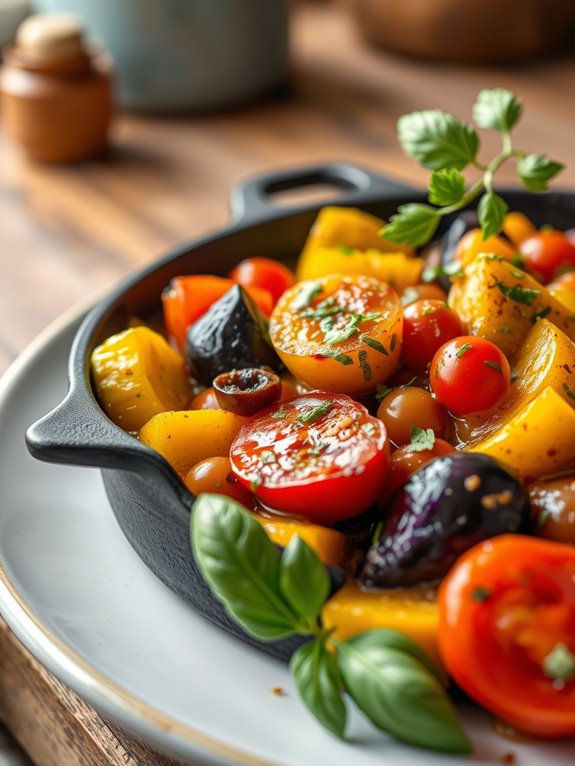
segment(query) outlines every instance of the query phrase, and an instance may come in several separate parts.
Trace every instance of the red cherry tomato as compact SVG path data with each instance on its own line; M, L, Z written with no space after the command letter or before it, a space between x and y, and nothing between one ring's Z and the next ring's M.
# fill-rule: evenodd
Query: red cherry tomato
M563 232L552 230L547 231L539 231L521 242L520 251L526 268L544 283L548 283L563 270L575 268L575 245Z
M430 383L433 391L439 400L451 413L457 417L490 409L498 404L508 393L510 382L510 368L506 357L495 344L485 339L472 336L461 336L443 345L434 356L430 368Z
M207 409L211 409L215 410L222 409L217 400L213 387L205 389L196 395L191 401L188 408L192 410Z
M285 291L295 283L295 276L286 266L279 262L268 258L260 257L254 257L241 261L230 273L230 278L243 286L263 288L271 293L274 305Z
M377 499L385 482L389 461L389 447L386 432L382 422L371 416L363 406L344 395L319 392L299 396L277 404L261 412L242 427L231 446L230 457L233 472L266 506L328 525L355 516L364 511Z
M380 506L384 506L387 501L395 491L405 484L410 476L423 465L435 458L454 452L455 448L445 440L436 438L432 448L423 450L413 450L409 444L397 449L391 456L390 468L383 494L380 500Z
M401 360L408 368L418 372L424 371L438 349L447 341L462 334L463 330L462 324L457 314L442 301L425 299L414 302L404 308L404 324Z
M540 540L520 535L502 535L483 542L464 553L447 575L439 589L439 648L449 673L466 693L497 716L524 731L543 737L563 737L575 734L575 548L563 544Z
M222 297L234 284L231 280L211 275L193 275L174 278L162 294L162 299L164 322L168 336L174 340L180 350L184 348L187 328L203 315L210 307L214 303ZM269 316L273 308L273 299L269 292L255 286L245 288L252 299L265 315Z

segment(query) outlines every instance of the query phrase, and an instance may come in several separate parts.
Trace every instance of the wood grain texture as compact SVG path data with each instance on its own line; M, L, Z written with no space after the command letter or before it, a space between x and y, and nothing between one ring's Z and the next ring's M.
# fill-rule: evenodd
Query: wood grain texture
M436 106L468 119L474 98L482 87L507 86L524 99L527 114L516 132L516 143L527 150L546 152L569 165L560 182L565 186L575 186L574 142L575 104L571 85L575 78L575 61L568 57L509 68L453 67L394 56L364 45L342 10L322 3L299 3L293 22L293 64L289 85L270 99L243 109L185 118L159 118L125 115L118 120L110 153L104 160L66 167L31 165L0 131L0 372L45 325L78 300L149 262L169 247L223 225L228 221L228 195L233 186L251 174L302 164L343 160L363 164L416 185L424 184L427 176L402 154L395 139L395 122L403 112ZM100 716L36 663L2 624L0 628L0 714L40 766L107 766L119 764L167 766L174 763L150 751L123 732L105 723ZM484 152L495 149L496 136L486 136ZM504 169L502 181L513 182L512 169Z

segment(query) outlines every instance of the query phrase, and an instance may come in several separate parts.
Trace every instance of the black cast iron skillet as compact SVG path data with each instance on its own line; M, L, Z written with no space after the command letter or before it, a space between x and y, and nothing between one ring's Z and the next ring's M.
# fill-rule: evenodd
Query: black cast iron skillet
M189 511L194 498L164 458L126 433L109 420L95 400L88 365L93 348L109 336L124 329L130 316L146 317L158 311L162 290L174 276L195 273L227 274L238 261L256 255L292 262L300 251L320 205L286 209L273 206L271 197L275 192L326 183L343 191L335 203L359 207L387 219L401 203L425 199L421 193L361 168L344 164L330 164L274 174L249 180L231 193L232 223L227 229L197 242L184 245L125 282L87 315L75 338L69 360L69 392L61 405L30 427L26 439L32 456L50 462L100 467L109 500L123 532L143 561L166 585L190 603L195 610L233 634L285 660L301 641L291 639L271 644L260 643L245 634L228 616L211 594L196 567L189 541ZM516 190L503 193L511 209L523 210L538 226L548 222L561 229L575 226L575 194L557 193L536 196ZM338 573L331 572L335 588L338 584Z

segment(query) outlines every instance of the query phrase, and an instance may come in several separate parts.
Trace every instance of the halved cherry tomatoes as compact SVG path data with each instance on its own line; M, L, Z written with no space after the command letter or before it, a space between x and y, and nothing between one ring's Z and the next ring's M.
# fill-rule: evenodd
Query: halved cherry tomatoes
M510 368L507 358L495 344L483 338L472 336L461 336L443 345L436 353L431 363L430 372L430 383L433 391L441 403L457 418L470 413L487 410L497 405L507 395L510 384Z
M445 440L436 438L431 449L413 449L411 445L407 444L395 451L391 457L390 467L383 494L379 501L381 506L384 506L395 491L406 483L409 477L422 466L435 458L454 452L455 448Z
M253 257L241 261L230 273L230 278L244 287L255 287L267 290L272 295L274 305L283 293L295 283L295 277L291 270L283 264L275 260L263 257Z
M280 299L271 316L269 330L272 344L285 365L295 377L311 388L355 394L372 391L392 374L398 366L402 339L402 311L398 295L389 285L374 278L353 274L335 274L320 279L303 281L286 291Z
M526 268L537 278L544 283L551 281L564 270L575 268L575 244L568 239L564 232L553 230L544 230L536 233L521 242L520 251Z
M232 469L239 481L249 488L268 507L327 525L355 516L364 511L377 499L385 482L389 461L389 448L385 429L381 421L371 416L364 407L346 396L318 392L293 398L261 412L242 427L231 446L230 455Z
M165 327L168 335L177 345L182 350L185 344L187 328L203 315L207 310L233 286L232 280L211 275L192 275L174 278L162 294L162 301ZM250 296L266 316L270 316L273 306L273 300L271 294L267 291L255 286L246 288Z
M436 351L447 341L462 334L463 330L462 323L455 311L450 308L442 301L425 299L414 302L404 308L404 319L403 340L401 360L408 368L417 372L423 372L431 361Z
M575 735L575 548L562 544L516 535L503 535L481 543L463 554L444 580L439 590L439 647L450 675L476 701L513 726L539 736L556 737Z

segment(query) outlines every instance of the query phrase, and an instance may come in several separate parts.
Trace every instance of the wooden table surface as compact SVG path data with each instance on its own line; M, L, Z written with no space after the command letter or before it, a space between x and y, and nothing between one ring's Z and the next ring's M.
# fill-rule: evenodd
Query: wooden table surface
M526 112L516 134L516 144L529 151L544 152L568 164L561 183L575 188L575 58L568 57L509 68L456 67L395 57L364 45L342 11L320 5L301 7L294 16L292 70L288 89L249 108L204 116L173 118L122 116L117 121L111 153L105 160L68 167L44 167L29 163L0 131L0 373L41 329L72 304L151 261L173 245L224 225L228 219L228 194L235 184L249 175L283 167L337 160L360 163L413 184L422 184L427 176L402 154L394 137L397 116L416 109L439 107L467 119L476 94L482 87L506 86L525 100ZM98 715L45 671L22 649L3 624L0 630L0 714L41 766L140 764L161 766L172 762L150 752L128 736L103 722ZM502 180L513 182L513 169L503 170ZM495 137L487 137L485 151L495 148Z

